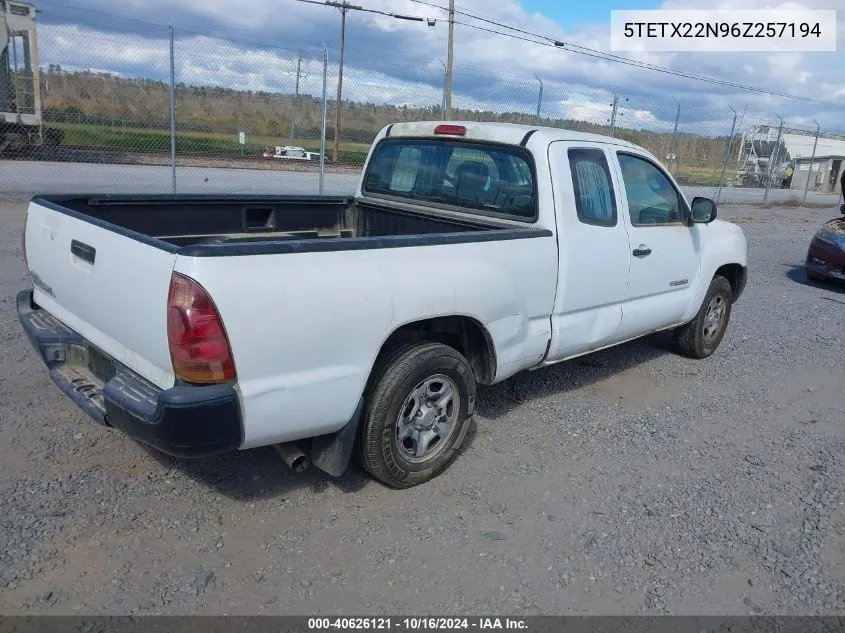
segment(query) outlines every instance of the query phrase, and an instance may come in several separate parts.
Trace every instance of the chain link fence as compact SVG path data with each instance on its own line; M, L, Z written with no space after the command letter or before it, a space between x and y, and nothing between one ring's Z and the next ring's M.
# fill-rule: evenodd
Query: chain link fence
M283 193L352 193L372 140L382 127L394 122L445 118L445 63L439 58L421 64L418 59L392 58L363 70L359 60L347 53L339 110L336 95L340 70L334 56L323 50L257 46L196 33L125 36L116 47L114 38L73 26L48 26L38 35L42 64L35 78L41 97L41 126L38 134L0 143L0 191L167 192L176 192ZM617 137L642 146L659 158L688 192L732 202L810 203L835 204L845 151L845 138L775 120L764 120L730 108L716 112L680 102L563 83L548 77L460 64L455 66L452 120L498 121L550 126ZM72 65L81 50L83 59L102 59L102 68L123 67L122 73Z

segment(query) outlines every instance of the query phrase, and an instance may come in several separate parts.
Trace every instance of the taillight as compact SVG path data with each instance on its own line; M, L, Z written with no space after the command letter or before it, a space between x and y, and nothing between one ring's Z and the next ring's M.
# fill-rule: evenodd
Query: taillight
M229 342L217 308L204 288L193 279L174 272L171 277L168 299L167 329L170 354L175 375L186 382L205 384L236 380L237 376Z
M22 250L24 262L26 267L28 271L28 264L26 248L26 232L28 217L28 212L25 216L24 225L22 236Z

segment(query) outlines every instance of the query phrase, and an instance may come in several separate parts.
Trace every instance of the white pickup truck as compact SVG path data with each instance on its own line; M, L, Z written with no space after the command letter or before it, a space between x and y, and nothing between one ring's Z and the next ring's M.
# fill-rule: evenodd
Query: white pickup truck
M669 173L646 150L617 139L559 129L478 122L408 122L388 126L375 138L354 197L40 195L30 201L24 233L24 254L34 288L17 295L20 323L62 391L97 421L176 457L201 457L232 450L274 445L295 471L311 463L334 476L343 473L352 455L367 472L390 487L409 487L432 479L451 463L462 444L475 407L476 387L660 331L673 329L680 353L696 358L708 357L719 346L747 278L746 240L740 227L716 219L715 203L702 197L688 202Z

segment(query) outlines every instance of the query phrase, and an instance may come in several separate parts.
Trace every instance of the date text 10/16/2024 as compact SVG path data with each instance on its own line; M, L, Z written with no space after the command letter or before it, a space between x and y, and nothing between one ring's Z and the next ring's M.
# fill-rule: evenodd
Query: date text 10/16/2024
M466 618L420 617L367 617L333 618L308 618L308 630L397 630L420 631L463 630L527 630L527 625L524 620L516 618L484 617Z

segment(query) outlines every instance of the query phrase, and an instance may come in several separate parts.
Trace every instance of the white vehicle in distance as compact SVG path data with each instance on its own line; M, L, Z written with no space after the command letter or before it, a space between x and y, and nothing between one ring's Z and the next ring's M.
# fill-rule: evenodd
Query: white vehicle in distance
M263 153L264 158L313 161L318 160L320 156L319 152L310 152L301 147L287 146L277 146L266 148Z
M687 201L671 176L648 151L619 139L559 129L495 123L401 122L384 128L373 142L354 197L177 195L37 196L30 203L24 237L25 257L34 288L17 295L18 317L57 385L94 419L174 456L197 457L273 444L295 471L310 463L334 476L342 474L351 455L371 476L392 487L405 488L426 482L446 469L463 443L476 403L476 386L498 383L523 370L537 369L663 330L672 330L679 352L698 360L712 355L724 337L733 306L747 283L747 249L742 228L716 219L716 204L702 197Z

